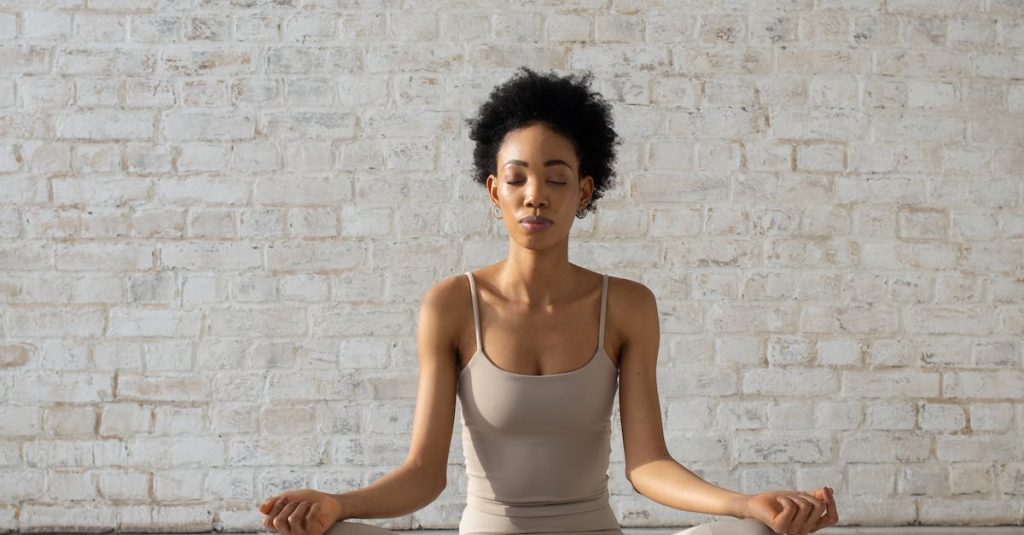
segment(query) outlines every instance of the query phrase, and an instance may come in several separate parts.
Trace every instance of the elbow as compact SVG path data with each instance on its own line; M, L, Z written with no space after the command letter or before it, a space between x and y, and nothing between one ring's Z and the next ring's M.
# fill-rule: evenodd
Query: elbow
M412 459L406 463L413 470L417 472L419 485L420 489L429 489L430 494L435 498L441 494L447 487L447 466L441 466L433 465L422 462L417 459Z
M421 507L424 507L437 500L446 488L447 484L446 480L442 479L433 479L427 481L425 485L422 488L421 495L422 503Z
M634 481L633 474L633 470L625 469L625 475L626 479L630 484L634 491L638 493L638 494L642 494Z
M431 502L441 495L447 486L447 478L444 472L434 474L426 480L424 487L431 490L429 491Z
M441 469L437 469L429 472L426 479L425 487L430 489L430 490L434 500L447 488L447 475L445 470Z
M663 455L659 455L646 458L641 461L635 461L627 464L624 470L626 479L637 493L644 495L641 489L644 485L642 480L656 473L658 468L654 465L662 461L669 460L675 462L667 452Z

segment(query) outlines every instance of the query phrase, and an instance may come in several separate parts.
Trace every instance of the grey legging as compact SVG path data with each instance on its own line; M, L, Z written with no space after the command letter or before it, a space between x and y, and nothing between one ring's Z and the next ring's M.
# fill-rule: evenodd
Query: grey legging
M750 519L726 519L700 524L674 533L671 535L775 535L774 531L758 521ZM394 531L368 524L347 520L337 523L328 530L324 535L396 535Z

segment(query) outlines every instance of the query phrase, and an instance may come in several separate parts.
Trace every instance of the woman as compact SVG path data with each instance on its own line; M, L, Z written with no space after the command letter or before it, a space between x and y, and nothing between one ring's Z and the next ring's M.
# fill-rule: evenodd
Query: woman
M622 534L610 506L607 488L612 400L618 389L627 479L638 492L671 508L738 518L702 524L678 533L690 535L803 535L837 523L836 507L828 487L809 492L775 491L746 496L705 482L670 457L664 440L656 383L659 318L654 295L640 282L599 274L568 262L568 245L573 217L584 217L609 186L618 137L612 128L610 107L589 85L592 75L560 77L523 68L509 82L495 88L470 124L477 181L485 185L496 217L503 218L509 234L507 259L477 271L447 278L427 290L420 309L417 334L420 374L410 451L405 463L366 487L335 495L304 488L272 497L260 506L265 526L284 535L388 534L389 530L346 519L399 517L429 505L446 487L446 468L457 396L463 408L463 443L468 481L467 503L459 527L459 533L559 533Z

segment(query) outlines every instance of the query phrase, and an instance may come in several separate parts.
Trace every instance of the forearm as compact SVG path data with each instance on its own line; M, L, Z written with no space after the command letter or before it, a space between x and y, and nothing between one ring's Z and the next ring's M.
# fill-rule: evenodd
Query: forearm
M397 467L369 485L355 490L333 495L341 506L342 511L340 520L351 518L390 518L405 515L426 507L438 497L444 488L443 481L434 474L429 473L423 468L407 462Z
M743 504L748 495L721 488L705 481L671 458L663 458L643 465L633 470L629 478L632 485L639 493L658 503L680 510L717 515L723 515L744 518Z

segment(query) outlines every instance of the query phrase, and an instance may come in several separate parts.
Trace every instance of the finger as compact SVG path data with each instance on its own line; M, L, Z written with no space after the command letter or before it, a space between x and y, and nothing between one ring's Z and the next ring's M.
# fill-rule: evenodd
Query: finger
M810 515L810 522L809 529L814 530L819 525L823 518L827 508L826 501L827 503L827 496L824 500L815 496L809 496L808 499L813 505L813 509Z
M792 535L806 535L805 528L808 522L812 508L811 504L805 500L805 497L798 494L788 496L794 503L797 509L793 517L788 533Z
M277 499L277 497L271 497L266 500L260 505L258 509L261 513L265 514L269 511L271 506Z
M267 516L264 521L265 528L277 530L273 522L280 511L287 503L289 499L282 497L276 501L267 514Z
M814 513L821 510L820 502L809 496L803 495L799 495L795 497L801 512L795 518L796 535L807 535L816 522L818 515Z
M282 497L276 501L271 509L269 514L275 515L289 502L288 498Z
M827 526L835 525L838 521L837 506L835 500L834 493L830 490L829 495L830 499L826 501L826 506L827 510L822 527Z
M292 535L292 531L293 527L289 524L288 517L298 504L297 502L291 502L284 506L280 512L278 513L273 522L275 526L282 535Z
M809 519L816 521L818 519L822 516L826 508L825 501L818 498L816 496L804 493L800 497L810 504L812 510L809 514Z
M788 533L791 526L793 517L797 510L795 504L786 496L780 496L775 499L781 504L783 509L775 518L775 526L772 526L777 533Z
M800 494L809 498L813 501L816 501L822 504L828 499L827 491L822 489L809 492L801 492Z
M836 523L830 519L830 515L835 509L834 501L829 490L827 488L823 491L826 499L822 500L823 505L823 509L812 514L812 518L815 518L815 523L811 530L812 532Z
M311 502L305 501L301 501L298 505L288 517L289 523L292 529L293 533L300 535L304 535L307 529L305 520Z
M311 535L322 535L321 528L321 523L319 519L319 515L321 510L320 502L317 502L310 507L306 517L307 532Z
M273 530L279 533L284 533L288 526L284 526L285 522L284 518L280 513L287 505L287 501L281 499L272 510L269 516L269 522Z

